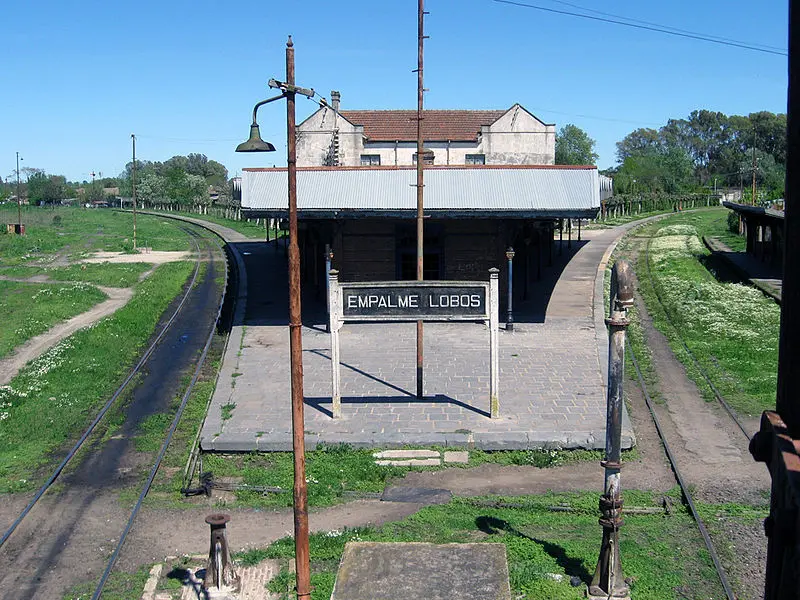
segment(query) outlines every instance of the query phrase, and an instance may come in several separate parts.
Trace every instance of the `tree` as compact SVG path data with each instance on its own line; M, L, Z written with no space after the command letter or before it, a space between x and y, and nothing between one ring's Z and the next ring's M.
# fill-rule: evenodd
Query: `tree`
M555 164L562 165L594 165L599 155L594 152L595 142L588 134L578 127L572 124L568 124L560 129L556 137L555 148Z
M647 148L635 154L630 155L619 168L615 177L615 190L624 193L630 193L638 191L677 193L685 190L692 186L693 166L692 159L682 148L672 148Z
M34 203L55 203L65 198L68 190L65 177L56 175L49 176L42 170L31 175L28 179L28 194L29 202Z
M622 141L616 143L617 149L617 156L618 162L622 163L631 156L639 154L648 149L659 149L663 144L663 140L658 131L650 128L640 128L628 134Z
M137 194L137 203L140 199L144 203L151 204L166 199L166 180L162 177L152 172L146 172L139 179L137 175L137 184L136 188Z

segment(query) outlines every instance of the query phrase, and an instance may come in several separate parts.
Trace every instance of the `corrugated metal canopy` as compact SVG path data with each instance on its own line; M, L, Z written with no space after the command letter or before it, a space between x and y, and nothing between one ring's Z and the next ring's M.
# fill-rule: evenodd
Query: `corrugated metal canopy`
M594 217L600 205L598 172L594 167L569 168L548 166L528 166L490 167L434 167L425 169L425 211L441 217L473 215L505 217L513 216ZM297 170L298 213L304 217L350 214L354 216L380 214L399 215L416 210L416 172L414 168L314 168ZM242 178L242 208L252 213L284 214L287 209L287 169L246 169Z

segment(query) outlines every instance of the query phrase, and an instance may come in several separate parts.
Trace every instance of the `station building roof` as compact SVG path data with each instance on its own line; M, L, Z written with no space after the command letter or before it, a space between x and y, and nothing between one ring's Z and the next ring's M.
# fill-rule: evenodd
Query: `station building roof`
M481 166L427 166L424 172L424 214L440 218L595 218L600 206L598 172L595 166L509 165L485 165ZM411 217L416 215L416 167L312 167L297 169L297 197L299 218L349 218L383 216ZM285 216L288 211L288 181L286 168L253 168L242 171L242 207L247 213L269 216Z

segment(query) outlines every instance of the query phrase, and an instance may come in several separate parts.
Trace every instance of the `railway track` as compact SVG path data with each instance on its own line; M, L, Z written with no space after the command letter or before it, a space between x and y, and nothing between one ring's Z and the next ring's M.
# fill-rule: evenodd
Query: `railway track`
M650 248L653 237L648 238L645 247L645 262L649 283L655 294L658 303L660 307L681 345L690 358L703 379L706 383L719 404L727 413L747 440L749 441L752 436L743 423L739 416L722 395L714 384L710 376L707 371L699 361L687 344L669 309L663 299L653 276L651 268L651 261Z
M183 392L179 405L172 414L171 423L157 453L151 462L146 479L139 489L138 498L116 540L116 544L105 566L92 598L100 598L145 497L150 489L202 369L215 333L215 327L220 318L225 298L225 284L217 304L214 308L197 291L201 285L207 286L203 293L214 289L216 274L224 274L226 284L228 279L228 263L223 259L220 267L215 257L221 250L220 244L199 234L196 228L188 225L179 227L192 239L196 254L195 267L185 291L174 310L139 361L131 370L120 385L103 406L67 454L0 538L0 549L7 550L6 545L20 526L36 515L35 525L40 521L53 521L53 515L42 514L34 510L61 476L66 468L78 456L96 458L97 444L90 448L90 442L98 426L112 409L118 406L121 397L131 386L131 382L141 377L150 360L160 351L167 352L158 346L165 343L167 338L180 340L185 339L175 329L176 322L183 320L182 325L189 326L194 325L188 315L184 316L194 294L198 294L197 302L208 306L206 312L210 314L214 309L214 317L200 348L189 384L181 387ZM64 532L59 531L59 523L48 522L39 529L48 530L48 538L53 537L66 546L66 541L63 537L76 532L76 525L86 517L86 511L97 495L97 489L85 491L86 500L75 502L76 510L66 519L71 522L64 526ZM207 262L208 270L200 282L201 263ZM28 598L41 597L38 590L33 590L29 596L19 595ZM82 485L76 485L68 486L71 492ZM12 548L13 559L19 558ZM118 463L111 459L112 467ZM104 487L100 481L96 487ZM37 564L28 557L30 563ZM43 569L39 566L37 574ZM100 446L101 453L105 446Z
M636 379L665 454L682 494L683 500L697 525L713 563L722 587L728 600L736 600L737 597L732 588L711 537L697 509L688 484L681 471L675 454L668 440L668 436L659 418L632 346L628 345L628 354L636 372ZM691 359L698 372L711 391L716 401L723 409L735 426L744 436L748 443L751 437L739 416L722 395L714 384L709 374L687 344L660 292L652 272L650 247L653 238L650 236L644 246L644 261L648 282L654 292L658 304L683 349Z

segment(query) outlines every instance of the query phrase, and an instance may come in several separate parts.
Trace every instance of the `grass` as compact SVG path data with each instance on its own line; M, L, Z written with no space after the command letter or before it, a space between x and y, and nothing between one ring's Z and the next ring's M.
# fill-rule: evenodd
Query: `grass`
M50 281L59 282L83 282L102 286L126 288L131 287L140 280L143 274L152 268L151 264L143 262L141 263L83 263L60 267L38 267L26 266L0 267L0 275L11 278L27 278L39 275L45 275Z
M457 543L472 542L503 543L506 547L513 598L560 600L576 600L582 597L594 571L600 546L601 530L597 523L597 494L584 493L502 498L456 498L446 505L426 507L407 519L377 528L365 528L312 534L310 542L310 554L315 588L312 600L329 599L344 546L349 541ZM700 598L722 597L721 588L695 524L680 504L668 514L626 515L620 545L624 572L631 582L631 596L633 600ZM277 541L266 549L252 550L238 557L243 564L255 564L266 558L291 558L294 550L293 538L288 537ZM648 492L626 491L624 497L627 505L659 506L661 495ZM285 570L269 586L276 593L285 592L293 577ZM567 503L572 512L553 512L550 507Z
M715 266L708 251L699 240L701 235L712 235L726 227L725 218L727 211L716 209L676 215L642 228L638 234L650 237L650 266L653 282L649 279L644 253L640 255L636 269L642 295L655 326L667 337L674 353L687 367L687 371L710 399L710 391L680 342L682 337L724 398L741 414L755 415L773 406L776 390L778 333L780 313L779 307L759 291L746 285L717 281ZM659 303L659 298L663 301L666 311Z
M192 218L217 224L234 230L250 238L254 239L265 240L267 231L264 225L246 221L240 221L212 215L200 215L195 213L185 212L169 212L166 214L173 214ZM282 235L286 232L270 228L270 239L274 239L278 235Z
M140 597L145 584L149 577L149 567L141 567L136 571L132 573L117 571L112 572L104 587L102 598L106 600L127 600ZM87 600L92 597L98 581L88 581L75 586L68 593L63 596L63 600Z
M468 464L444 464L439 467L400 467L375 465L374 449L359 449L343 444L334 446L322 446L306 453L306 474L309 506L318 507L331 506L357 497L379 494L394 479L403 477L407 472L439 470L443 468L470 468L485 464L529 466L533 468L549 468L584 461L596 462L601 460L603 452L582 450L566 451L552 449L493 452L470 450ZM214 453L203 454L203 471L212 471L214 477L237 481L250 486L280 487L282 492L263 494L257 491L241 490L236 492L236 505L254 507L275 507L292 506L293 467L292 454L288 452L271 452L227 455ZM637 450L624 452L624 460L635 460L638 456ZM441 451L445 448L432 448Z
M26 226L26 235L22 236L5 233L5 229L0 229L0 254L3 266L48 266L59 256L79 257L96 250L132 252L133 214L107 209L86 209L70 207L53 208L23 207L22 221ZM137 242L140 247L148 246L156 250L180 251L193 249L192 244L175 221L154 216L137 215ZM16 207L0 206L0 222L13 223L17 221Z
M31 338L46 331L56 324L83 312L106 299L106 295L98 289L90 285L79 282L68 284L43 284L0 281L0 313L5 317L0 323L0 358L7 356L16 347Z
M22 491L36 486L37 472L85 425L87 420L113 392L139 355L168 305L180 292L193 268L191 263L182 262L160 265L152 276L137 285L132 300L113 315L63 341L27 365L8 386L0 387L0 492Z

